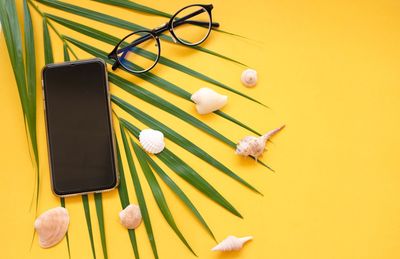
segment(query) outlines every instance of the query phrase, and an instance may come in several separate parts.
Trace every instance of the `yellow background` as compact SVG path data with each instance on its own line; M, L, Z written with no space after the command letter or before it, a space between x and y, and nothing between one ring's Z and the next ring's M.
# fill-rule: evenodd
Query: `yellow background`
M288 125L268 146L268 151L263 159L275 169L275 174L252 161L235 156L232 149L190 126L113 86L111 92L123 97L175 129L212 154L262 191L265 197L254 194L208 165L168 141L167 145L203 175L244 215L244 220L234 217L168 171L194 202L220 241L228 235L253 235L254 239L240 252L222 254L210 252L215 243L176 197L162 185L177 223L200 258L286 259L355 258L400 258L400 167L398 158L400 142L400 3L396 1L260 1L230 1L214 0L213 18L221 23L221 28L251 38L247 40L214 32L203 46L244 62L259 71L259 84L253 89L246 89L240 84L239 77L244 67L173 44L162 42L162 55L200 71L266 103L271 109L266 109L227 92L159 64L152 72L177 84L192 92L205 85L229 95L229 104L222 110L262 132L284 124ZM0 119L0 244L1 258L67 258L66 240L48 250L40 249L36 239L30 248L35 212L29 208L34 187L34 178L17 90L2 34L0 40ZM127 233L119 224L117 213L121 210L117 190L103 195L109 258L134 258ZM161 258L194 258L178 239L162 217L142 176L142 181ZM69 233L72 258L92 258L82 203L80 197L65 199L71 218ZM196 115L193 105L119 70L120 75L172 101L217 129L235 142L249 133L214 115L202 117ZM38 128L41 175L39 213L59 204L59 200L51 193L47 163L41 97L38 90ZM150 28L162 23L167 19L144 15L87 1L70 2L127 19ZM82 22L122 38L127 32L39 5L43 10ZM42 27L40 17L31 9L35 30L38 70L43 66ZM139 1L156 8L172 13L192 1ZM143 225L136 231L141 258L153 258ZM110 51L111 46L56 26L61 32ZM93 200L91 195L90 199L97 257L102 257ZM56 61L62 61L62 44L52 31L52 38ZM142 128L143 126L116 107L117 113ZM136 201L129 176L128 187L131 201ZM81 58L91 57L75 48Z

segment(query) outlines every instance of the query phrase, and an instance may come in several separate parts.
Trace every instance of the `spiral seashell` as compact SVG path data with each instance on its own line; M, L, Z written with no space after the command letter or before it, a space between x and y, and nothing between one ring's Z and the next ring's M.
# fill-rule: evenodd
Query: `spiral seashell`
M252 156L257 160L259 156L261 156L265 149L266 143L270 137L274 135L278 132L284 128L284 126L282 126L278 128L270 131L263 135L259 137L251 136L247 136L238 142L235 153L242 156Z
M248 236L240 238L233 236L228 236L228 237L218 244L218 245L211 249L211 251L231 251L240 250L246 242L254 238L252 236Z
M130 204L123 210L119 213L120 220L122 225L128 229L135 229L140 225L142 218L141 212L139 206L137 205Z
M163 133L157 130L149 129L145 129L140 132L139 136L139 140L143 149L149 153L153 154L157 154L161 152L165 147L164 137Z
M47 211L42 214L35 220L34 227L39 237L39 245L43 248L47 248L51 247L55 245L61 241L65 235L67 231L69 223L69 217L68 213L66 209L62 207L57 207Z
M241 75L241 80L243 84L247 87L253 87L257 84L258 78L257 73L255 70L251 69L247 69L243 71Z
M208 114L220 109L227 104L228 97L220 94L211 89L207 88L202 88L192 94L191 99L196 105L196 109L198 113L204 115L204 114Z

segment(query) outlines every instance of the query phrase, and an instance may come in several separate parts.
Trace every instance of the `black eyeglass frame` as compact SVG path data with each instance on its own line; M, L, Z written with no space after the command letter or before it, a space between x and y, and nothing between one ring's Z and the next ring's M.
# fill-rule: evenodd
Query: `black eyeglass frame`
M126 70L133 73L137 74L144 73L152 69L158 62L160 57L161 51L159 36L165 31L169 31L172 36L173 40L187 46L194 46L198 45L202 43L207 39L211 32L212 27L218 28L220 23L212 22L212 16L211 11L213 8L212 4L205 5L201 4L194 4L185 7L176 12L170 19L168 22L162 25L151 30L143 30L135 31L122 38L112 51L108 54L108 58L116 60L112 66L112 70L116 70L120 66ZM151 38L154 38L157 44L158 51L156 60L155 60L153 65L146 69L139 71L135 71L125 67L123 63L119 60L118 55L119 51L124 51L124 50L135 46ZM176 35L173 29L180 25L186 23L184 22L189 22L193 24L201 25L205 25L204 22L209 26L208 31L206 35L201 41L191 44L180 39ZM184 10L191 7L195 7L196 6L201 7L206 11L209 16L210 20L209 22L193 21L187 21L184 19L188 19L202 12L201 9L193 13L189 14L184 17L174 20L179 13ZM131 44L120 49L120 45L129 37L135 34L139 34L140 33L147 33L147 35L142 36L133 41Z

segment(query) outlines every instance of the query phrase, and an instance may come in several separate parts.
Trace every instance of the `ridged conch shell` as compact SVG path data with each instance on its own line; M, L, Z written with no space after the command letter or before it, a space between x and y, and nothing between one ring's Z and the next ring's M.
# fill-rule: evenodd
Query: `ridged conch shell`
M218 245L211 249L213 251L231 251L240 250L246 242L254 238L252 236L248 236L240 238L233 236L228 236L228 237L218 244Z
M254 87L257 83L258 78L257 73L255 70L251 69L247 69L243 71L241 76L241 80L244 85L248 87Z
M140 206L131 204L132 205L129 205L123 210L119 213L120 220L122 225L128 229L135 229L140 225L142 218L141 212L139 207Z
M208 114L220 109L227 103L228 97L220 94L211 89L207 88L202 88L192 94L191 99L196 105L196 109L199 114Z
M265 149L266 142L267 142L269 138L284 128L284 126L282 126L278 128L270 131L263 135L259 137L251 136L244 137L237 145L235 153L239 155L246 156L252 156L256 159L260 156L261 156Z
M161 152L165 147L164 137L163 133L157 130L149 129L145 129L140 132L139 136L139 140L143 149L149 153L153 154L157 154Z
M65 235L67 231L69 223L69 217L68 213L66 209L62 207L57 207L47 211L42 214L35 220L34 227L39 237L39 243L42 248L47 248L51 247L55 245L61 241Z

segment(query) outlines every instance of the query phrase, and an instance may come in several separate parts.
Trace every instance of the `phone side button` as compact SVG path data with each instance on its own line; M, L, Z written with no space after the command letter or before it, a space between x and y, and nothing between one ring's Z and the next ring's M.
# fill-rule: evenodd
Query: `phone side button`
M44 89L42 89L42 93L43 105L44 110L46 110L45 98L44 93Z

